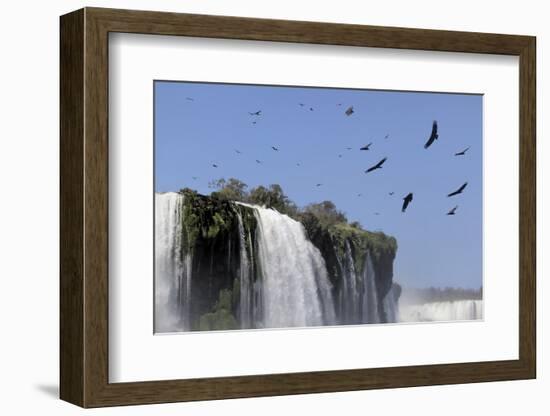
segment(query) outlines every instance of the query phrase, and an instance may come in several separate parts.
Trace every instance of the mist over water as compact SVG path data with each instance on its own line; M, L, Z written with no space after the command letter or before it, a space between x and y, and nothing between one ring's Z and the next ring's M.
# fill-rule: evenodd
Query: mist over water
M455 321L478 320L482 319L483 304L481 300L457 300L455 301L434 302L419 304L402 305L400 308L400 316L399 320L402 322L415 322L438 321Z

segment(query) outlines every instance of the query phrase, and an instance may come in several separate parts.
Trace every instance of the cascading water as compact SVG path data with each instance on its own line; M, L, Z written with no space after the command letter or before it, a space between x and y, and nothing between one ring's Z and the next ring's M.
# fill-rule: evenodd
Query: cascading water
M341 324L356 324L361 323L361 318L359 313L360 295L357 285L357 277L355 267L355 263L352 254L351 248L348 240L345 240L345 249L343 258L337 257L342 276L342 286L340 290L339 297L340 312L339 315Z
M361 277L363 289L362 308L362 323L379 323L380 319L378 311L378 298L376 284L374 267L373 265L371 256L369 251L367 251L365 259L365 264L363 268L363 272Z
M392 287L386 295L383 300L383 305L386 316L386 323L394 323L399 321L399 307L394 291L394 287Z
M251 265L247 251L246 236L241 214L237 209L238 227L239 234L240 256L239 276L240 290L239 317L241 328L251 328L253 321L253 304L252 304L254 295L253 288L253 283L251 280Z
M405 322L440 321L475 320L482 319L482 314L483 300L458 300L456 301L432 302L429 303L400 306L400 321Z
M191 293L191 270L192 258L190 253L183 253L183 196L176 193L155 194L155 332L180 331L188 329L188 322Z
M336 320L331 292L331 285L329 281L324 260L320 252L307 238L302 224L272 209L254 207L257 221L257 254L261 269L263 312L263 325L270 328L315 326L334 324Z

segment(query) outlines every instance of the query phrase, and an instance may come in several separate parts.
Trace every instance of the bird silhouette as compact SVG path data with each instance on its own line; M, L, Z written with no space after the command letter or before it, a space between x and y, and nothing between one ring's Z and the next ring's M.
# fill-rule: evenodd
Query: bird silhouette
M299 106L304 107L304 104L303 103L299 103Z
M388 195L393 196L395 192L393 191L392 191L388 193L390 194Z
M413 198L413 193L408 193L403 199L402 212L404 213L406 210L409 204L412 202Z
M377 216L381 214L379 212L375 212L375 213L373 214Z
M352 150L352 147L346 147L346 150Z
M277 147L273 146L270 147L275 151L279 151L279 149Z
M310 111L314 111L313 107L310 107L309 109Z
M360 193L356 196L361 197L363 195Z
M360 148L360 150L364 150L366 151L370 150L370 146L372 145L372 142Z
M194 98L190 97L186 97L186 100L190 101L194 101Z
M238 154L242 154L242 152L240 150L236 149L235 148L235 152Z
M459 152L455 153L455 156L461 156L465 155L465 154L470 148L470 146L469 146L463 150Z
M300 163L296 163L296 166L301 166L301 164Z
M199 178L195 176L192 176L192 177L193 180L197 180Z
M437 132L438 130L438 125L436 120L434 120L432 126L432 130L429 138L427 142L425 143L424 148L426 149L430 147L436 139L438 139L439 136Z
M339 154L338 157L341 158L342 158L342 154Z
M384 138L387 139L389 138L389 134L386 134Z
M456 206L453 208L448 212L447 213L446 215L455 215L455 212L458 207L459 206Z
M252 124L255 125L258 123L255 121L253 121Z
M461 194L466 187L468 183L469 182L465 182L460 188L455 191L448 194L447 197L451 197L456 195Z
M249 112L249 115L254 116L260 116L261 114L261 110L259 110L255 112Z
M351 116L354 112L353 106L350 106L350 107L346 109L345 113L347 116Z
M261 164L262 164L262 161L261 161L257 159L256 158L256 163Z
M317 183L316 186L317 187L319 187L323 185L321 183Z
M216 164L212 164L213 167L216 168L219 166Z
M369 168L364 172L367 173L368 173L373 171L377 169L381 169L383 164L384 164L387 159L387 157L385 157L381 160L375 165Z

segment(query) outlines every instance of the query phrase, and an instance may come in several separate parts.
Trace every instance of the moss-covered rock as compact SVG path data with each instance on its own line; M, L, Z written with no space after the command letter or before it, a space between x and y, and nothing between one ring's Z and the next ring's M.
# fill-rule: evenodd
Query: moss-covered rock
M199 330L203 331L212 330L227 330L236 329L239 327L237 321L231 311L232 309L232 300L233 298L231 290L224 289L220 291L218 301L214 306L212 311L201 316L199 320Z

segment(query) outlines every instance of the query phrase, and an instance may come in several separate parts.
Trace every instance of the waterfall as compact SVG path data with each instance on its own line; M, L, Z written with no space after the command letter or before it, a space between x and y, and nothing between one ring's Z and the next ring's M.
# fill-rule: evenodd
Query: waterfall
M456 301L449 301L407 305L400 308L400 321L405 322L439 321L476 320L482 319L482 300L460 300Z
M176 193L156 194L155 195L155 332L179 331L188 329L191 292L191 275L192 257L190 253L183 253L183 196Z
M363 272L361 278L363 288L362 311L362 323L379 323L380 321L378 310L378 298L376 284L374 267L373 265L371 256L368 250L365 257L365 264L363 268Z
M349 242L346 238L344 245L345 250L343 258L337 256L337 260L342 274L342 286L339 293L340 317L340 324L356 324L361 323L360 308L360 300L361 294L359 291L357 283L357 277L354 260Z
M383 304L384 310L386 314L386 323L394 323L399 321L399 307L394 291L393 285L386 295L383 300Z
M207 236L208 225L196 225L197 229L187 230L184 215L184 195L176 193L155 194L155 332L176 332L196 330L213 322L235 322L240 329L299 327L345 324L364 324L397 321L400 316L392 289L382 300L377 290L377 279L371 253L368 249L358 254L352 240L345 240L337 255L337 267L340 267L338 291L334 291L321 251L310 241L302 223L272 209L236 202L230 204L230 214L224 214L229 227L214 238ZM230 304L222 311L216 306L222 289L231 296ZM192 250L188 248L190 234L196 239ZM365 261L359 266L355 257L362 254ZM248 225L253 214L255 226ZM215 254L218 249L224 256Z
M274 210L261 207L254 207L257 221L257 254L261 269L263 312L263 326L270 328L330 325L335 323L335 315L330 284L324 260L320 252L307 238L302 224Z
M239 282L240 293L239 312L239 317L241 328L251 328L253 322L252 315L253 311L252 307L253 295L253 286L251 280L251 271L249 257L247 251L246 240L246 236L241 214L237 208L236 212L238 220L239 241L240 249Z

